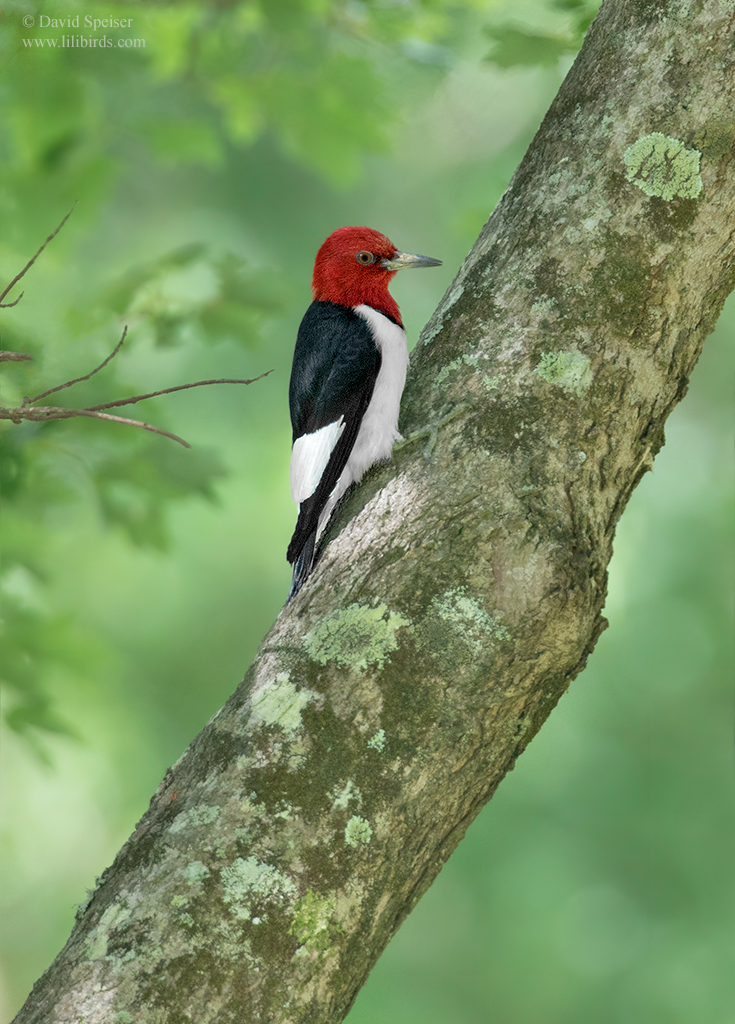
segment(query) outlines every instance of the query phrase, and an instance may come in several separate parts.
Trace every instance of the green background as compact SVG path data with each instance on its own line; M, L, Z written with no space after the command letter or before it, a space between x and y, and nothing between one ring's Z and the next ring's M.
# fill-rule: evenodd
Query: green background
M3 406L89 371L112 350L125 323L130 332L122 353L94 379L53 397L61 404L93 404L201 378L271 376L249 387L204 388L156 400L128 411L187 438L191 451L144 432L92 421L0 426L1 572L3 626L0 863L0 1020L8 1021L68 936L75 909L132 829L165 771L236 685L286 597L289 575L284 553L295 518L289 495L288 375L296 328L308 301L313 255L326 234L342 224L369 224L387 233L399 247L443 258L440 270L398 277L393 286L413 343L502 192L564 76L597 4L577 0L371 0L274 0L217 5L69 3L4 3L0 18L0 291L76 201L75 213L24 280L21 304L0 312L0 347L33 353L33 364L2 364ZM669 420L666 446L634 495L617 535L606 612L611 624L581 675L381 959L349 1016L350 1024L528 1024L728 1024L734 1019L732 717L734 304L709 340L686 399ZM104 31L40 26L41 17L133 18L131 28ZM110 48L60 46L61 36L107 35ZM22 42L56 37L57 47Z

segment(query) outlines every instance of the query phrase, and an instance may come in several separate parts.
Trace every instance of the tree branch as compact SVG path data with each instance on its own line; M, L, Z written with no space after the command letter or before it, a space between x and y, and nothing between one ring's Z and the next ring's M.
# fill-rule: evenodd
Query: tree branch
M191 447L189 443L177 435L142 421L113 415L92 409L69 409L61 407L45 406L38 407L30 406L23 406L15 408L0 408L0 419L10 420L17 424L23 420L30 421L41 421L58 420L82 417L93 418L115 422L146 430L169 438L187 448Z
M39 394L32 398L24 398L23 406L30 405L52 394L89 379L103 369L119 352L126 338L128 329L126 324L123 329L121 337L112 352L95 368L88 373L80 377L65 382Z
M88 373L49 389L32 398L24 397L21 407L5 408L0 406L0 419L9 420L17 424L23 421L45 421L84 417L100 419L135 427L167 437L187 448L192 447L184 439L175 434L139 420L108 414L102 410L134 404L143 400L192 388L220 384L252 384L274 372L270 370L252 379L214 379L189 383L81 409L72 409L50 406L34 406L37 401L91 378L106 366L119 352L126 338L128 329L125 325L120 339L111 353L96 367ZM0 352L0 361L18 361L31 360L31 356L13 352ZM61 229L62 223L53 235Z
M24 361L32 361L33 357L28 354L5 350L0 351L0 362L11 361L17 362Z
M252 379L232 379L228 378L203 380L167 388L161 390L111 402L89 407L87 411L94 411L137 403L142 400L193 388L205 386L225 384L252 384L268 376L274 370L270 369Z
M631 493L662 444L666 417L686 391L687 379L734 281L735 137L722 112L735 110L735 76L723 74L733 47L733 20L720 2L694 3L685 18L679 5L606 0L577 60L509 187L426 330L412 361L400 425L409 442L397 449L393 466L374 473L347 503L316 573L278 617L241 686L167 774L138 826L83 908L67 945L34 989L16 1024L107 1022L116 1016L149 1022L333 1024L343 1019L377 957L583 665L599 636L614 529Z
M73 212L76 205L76 202L57 227L47 238L42 244L34 255L17 275L12 280L0 295L0 308L9 308L18 304L24 293L21 293L13 302L5 303L2 301L12 289L25 275L48 245L56 236L61 230Z

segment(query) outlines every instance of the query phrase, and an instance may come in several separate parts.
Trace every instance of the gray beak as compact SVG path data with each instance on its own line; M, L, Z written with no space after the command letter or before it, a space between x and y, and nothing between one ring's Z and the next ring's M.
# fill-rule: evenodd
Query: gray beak
M393 271L408 268L416 268L442 265L442 261L426 256L401 252L397 252L391 260L386 259L382 260L380 265L384 268Z

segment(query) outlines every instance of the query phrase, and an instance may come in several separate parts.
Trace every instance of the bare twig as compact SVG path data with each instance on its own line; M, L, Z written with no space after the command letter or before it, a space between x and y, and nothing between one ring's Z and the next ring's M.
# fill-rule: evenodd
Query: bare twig
M32 361L33 357L28 354L5 350L1 350L0 353L0 362L9 361L13 361L17 362L24 361Z
M123 330L122 335L120 339L112 352L105 358L101 364L87 374L78 378L68 381L39 394L32 398L28 398L24 399L24 405L33 403L54 393L89 379L103 369L117 354L120 350L125 340L128 329L126 324Z
M176 386L153 392L130 397L126 399L118 400L89 407L89 411L94 411L137 403L142 400L196 387L220 384L251 384L260 380L269 375L274 370L269 370L252 379L214 379L194 382Z
M265 377L274 371L270 370L252 379L216 379L194 382L128 398L81 409L74 409L50 406L35 406L31 404L43 397L91 377L110 361L119 350L125 338L126 328L115 349L100 366L87 375L65 383L41 394L32 399L25 398L21 407L7 408L0 407L0 420L9 420L17 424L23 421L44 421L83 417L102 419L136 427L170 438L187 448L191 447L184 439L177 435L142 421L107 413L102 410L124 405L134 404L142 400L195 387L224 383L241 384L251 384ZM30 357L17 353L0 353L0 357L5 356L16 360Z
M71 215L77 203L75 203L56 229L49 235L34 255L10 283L0 295L0 308L9 308L17 304L25 293L23 293L11 303L3 303L3 300L11 290L25 275L46 247L61 230Z
M90 409L83 409L77 410L58 407L36 407L24 409L22 418L37 421L83 417L97 418L132 426L162 435L171 439L187 448L192 446L179 436L145 422L118 416Z

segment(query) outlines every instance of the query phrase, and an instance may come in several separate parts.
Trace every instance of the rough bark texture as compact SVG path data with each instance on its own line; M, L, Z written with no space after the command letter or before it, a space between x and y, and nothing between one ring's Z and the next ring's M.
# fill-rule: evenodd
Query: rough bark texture
M316 575L279 617L242 685L166 776L143 819L78 917L72 936L17 1018L19 1022L198 1022L340 1022L380 953L589 655L605 623L601 615L615 527L631 493L662 444L665 418L685 392L689 374L733 284L735 237L734 0L607 1L523 163L423 336L412 362L402 419L403 441L391 467L377 473L350 499Z

